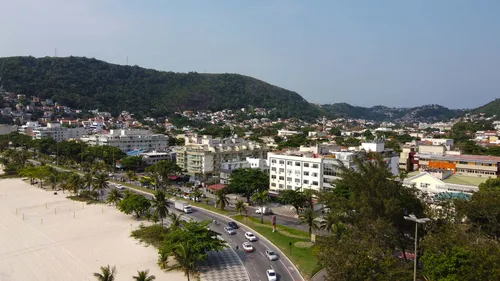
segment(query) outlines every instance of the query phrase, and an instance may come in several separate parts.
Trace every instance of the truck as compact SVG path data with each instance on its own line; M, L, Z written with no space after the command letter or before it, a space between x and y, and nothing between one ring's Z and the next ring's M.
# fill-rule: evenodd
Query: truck
M192 211L192 209L189 203L184 202L180 201L175 201L174 205L175 209L176 209L185 213L191 213Z

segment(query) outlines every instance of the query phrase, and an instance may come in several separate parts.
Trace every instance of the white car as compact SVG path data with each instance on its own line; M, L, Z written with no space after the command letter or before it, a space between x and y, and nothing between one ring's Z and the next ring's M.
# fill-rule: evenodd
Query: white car
M271 269L267 270L266 271L266 275L268 279L268 281L277 281L277 275L275 271Z
M274 251L270 250L266 250L265 253L267 257L270 261L273 261L278 260L278 257Z
M230 235L236 234L236 232L233 228L229 227L224 227L224 230Z
M248 242L244 242L242 245L245 252L252 252L254 251L254 247L253 247L252 243Z
M250 242L256 241L258 240L256 236L253 233L249 232L245 232L245 238L250 241L252 241Z

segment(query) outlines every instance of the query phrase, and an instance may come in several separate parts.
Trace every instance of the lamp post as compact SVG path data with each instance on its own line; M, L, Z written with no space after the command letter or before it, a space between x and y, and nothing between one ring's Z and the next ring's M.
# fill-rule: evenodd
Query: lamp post
M415 245L414 264L414 273L413 280L416 281L417 263L417 252L418 232L418 223L423 224L431 220L428 218L418 218L413 214L408 215L410 216L404 216L404 219L407 220L415 222Z

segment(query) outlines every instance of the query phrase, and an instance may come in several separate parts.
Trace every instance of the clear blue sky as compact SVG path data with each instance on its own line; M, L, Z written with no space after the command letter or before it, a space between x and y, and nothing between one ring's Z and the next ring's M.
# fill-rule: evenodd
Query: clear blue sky
M37 57L54 55L54 48L58 49L58 56L82 56L93 57L115 63L124 64L128 55L129 63L145 67L179 72L242 73L297 92L310 102L325 103L344 102L364 106L381 105L406 107L434 103L454 108L470 108L484 104L500 96L500 0L486 0L358 1L354 0L336 1L289 1L181 0L176 1L96 0L16 0L2 2L0 21L0 56L32 55Z

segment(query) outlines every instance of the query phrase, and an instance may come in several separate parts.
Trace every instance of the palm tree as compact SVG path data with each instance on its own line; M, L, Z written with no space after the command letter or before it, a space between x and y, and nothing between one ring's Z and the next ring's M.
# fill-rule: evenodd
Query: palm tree
M119 203L123 196L122 195L119 191L118 189L114 188L108 193L106 200L106 203L110 204L114 204L116 207L118 203Z
M156 279L157 278L153 275L149 275L149 270L144 270L146 271L138 271L137 270L138 274L137 276L133 276L133 279L137 281L152 281Z
M216 206L220 206L220 210L224 210L227 205L229 205L229 199L227 196L228 191L224 188L216 191L215 195L216 197Z
M130 170L129 169L126 173L126 175L125 175L128 181L130 182L135 179L136 175L134 171Z
M177 263L171 266L166 266L166 271L182 271L187 277L188 281L190 281L190 275L196 272L196 257L189 251L189 247L183 243L180 243L174 246L173 251L172 249L171 255L173 256Z
M91 190L94 180L93 174L92 173L89 173L85 174L83 179L85 187L87 187L89 191Z
M239 212L240 216L243 212L246 212L246 209L244 201L240 200L237 200L235 204L235 211Z
M252 196L252 200L258 204L261 210L261 223L263 223L263 217L264 213L262 209L263 209L263 205L270 201L269 200L268 192L267 190L263 190L265 191L254 193Z
M314 210L310 208L306 208L304 212L300 217L301 221L309 226L309 234L312 234L312 230L315 229L319 229L319 226L317 220L317 215Z
M331 212L330 211L327 215L320 220L320 229L325 230L329 231L327 232L332 232L332 227L333 227L339 222L339 218L338 217L335 213Z
M152 201L152 209L153 207L155 213L160 219L162 225L163 227L163 220L169 213L168 207L170 206L170 202L167 199L166 193L162 190L157 190L154 197Z
M196 189L191 195L196 201L201 200L201 196L204 194L198 189Z
M98 173L95 177L93 183L94 190L99 191L99 197L102 191L102 190L106 189L109 187L108 182L109 178L106 174L102 173Z
M93 274L96 278L99 281L113 281L115 280L116 272L116 266L110 267L110 265L106 265L108 266L101 266L100 268L101 272L99 273L95 273Z
M182 222L181 218L183 214L180 214L178 215L174 213L172 213L168 214L169 219L170 217L171 223L170 228L175 228L180 227Z
M47 176L46 180L51 186L52 190L55 190L59 182L59 178L57 174L53 172Z
M69 187L73 192L74 194L78 195L81 189L85 188L85 183L82 177L81 177L77 174L73 174L69 180Z

